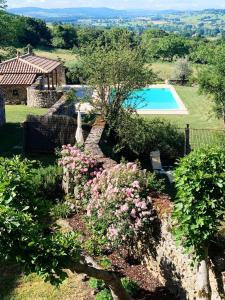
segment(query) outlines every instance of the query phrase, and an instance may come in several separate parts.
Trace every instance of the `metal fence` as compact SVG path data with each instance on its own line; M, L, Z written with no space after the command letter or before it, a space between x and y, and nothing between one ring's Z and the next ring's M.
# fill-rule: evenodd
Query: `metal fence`
M183 129L185 136L184 154L186 155L187 154L191 151L197 149L209 146L218 146L225 147L225 130L207 129L199 129L191 128L188 123L186 127L186 128Z

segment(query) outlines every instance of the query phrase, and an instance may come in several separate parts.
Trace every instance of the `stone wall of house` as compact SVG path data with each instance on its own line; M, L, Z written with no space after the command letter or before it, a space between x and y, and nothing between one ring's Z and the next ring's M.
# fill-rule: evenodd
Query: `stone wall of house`
M0 91L0 126L4 125L5 123L5 102L2 94Z
M41 90L37 88L35 88L37 87L33 85L27 88L27 106L32 107L36 107L49 108L53 106L61 97L63 93L56 90Z
M161 282L179 299L183 300L187 299L192 300L196 299L196 276L197 272L196 267L190 267L193 261L191 256L184 253L183 248L176 245L176 244L171 233L171 226L170 217L164 215L161 219L161 235L158 244L154 250L155 255L152 255L152 249L149 249L149 253L145 257L145 261L150 272L158 275ZM217 258L214 254L212 259L209 274L210 285L212 290L212 300L218 300L225 299L221 297L222 293L225 297L224 290L225 268L225 252L222 256L218 253Z
M1 86L1 89L3 93L6 105L7 104L26 104L27 98L27 86L19 86L14 85L14 86L9 85L7 86Z
M66 80L65 69L63 65L59 65L61 66L57 67L56 71L57 71L57 78L58 84L59 86L64 85L66 84ZM54 77L54 82L56 82L56 72L55 72L53 73Z

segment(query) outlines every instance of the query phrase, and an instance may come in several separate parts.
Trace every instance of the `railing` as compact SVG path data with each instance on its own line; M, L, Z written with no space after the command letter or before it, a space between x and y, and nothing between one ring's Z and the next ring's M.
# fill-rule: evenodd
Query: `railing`
M188 123L185 129L184 127L185 140L184 153L185 155L189 153L193 150L209 146L224 146L225 148L225 130L207 129L199 129L191 128Z

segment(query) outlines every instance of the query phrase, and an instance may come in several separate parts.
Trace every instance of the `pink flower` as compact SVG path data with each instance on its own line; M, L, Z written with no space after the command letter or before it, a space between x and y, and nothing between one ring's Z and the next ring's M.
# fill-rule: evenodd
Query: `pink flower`
M135 181L130 185L135 188L140 188L140 185L138 181Z
M123 212L127 212L129 208L128 204L126 203L120 207L120 211Z
M135 218L136 216L136 210L133 208L131 211L131 216Z

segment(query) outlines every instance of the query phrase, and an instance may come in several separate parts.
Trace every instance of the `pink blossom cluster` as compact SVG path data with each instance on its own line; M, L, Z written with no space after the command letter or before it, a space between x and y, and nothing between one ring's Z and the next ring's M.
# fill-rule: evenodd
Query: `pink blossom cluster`
M103 219L108 224L107 233L107 237L111 242L118 241L128 242L132 239L137 239L146 229L150 225L154 218L154 211L153 211L151 198L148 194L147 183L147 174L141 170L137 164L131 163L126 164L122 163L110 169L104 171L91 181L90 200L87 207L87 216L91 218L95 214L99 220Z
M74 185L76 189L80 190L79 194L76 194L77 198L82 198L89 188L86 185L88 181L90 181L97 176L97 174L102 172L103 168L100 166L98 161L92 158L86 153L79 148L75 146L67 145L63 145L60 154L60 158L58 163L64 168L64 172L67 173L68 178L70 178L70 185Z

